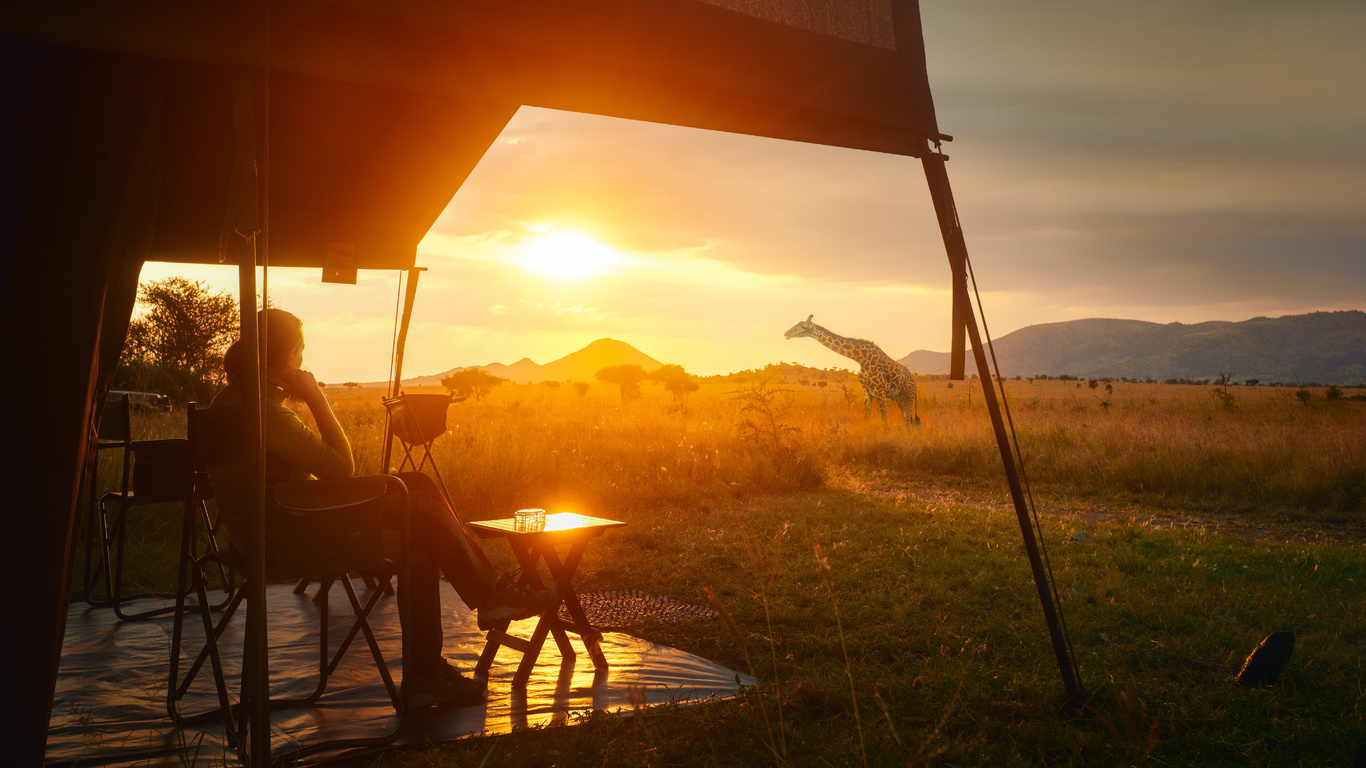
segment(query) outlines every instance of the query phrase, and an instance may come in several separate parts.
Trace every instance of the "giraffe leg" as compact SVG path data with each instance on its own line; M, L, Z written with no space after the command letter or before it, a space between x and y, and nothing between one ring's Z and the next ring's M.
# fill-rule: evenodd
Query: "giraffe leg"
M918 414L912 415L916 405L915 396L903 394L897 401L902 416L908 431L913 427L919 427L919 419Z
M866 421L871 417L872 401L872 397L869 391L865 389L865 397L864 420Z
M877 400L879 410L882 422L885 430L889 430L889 425L886 410L886 399L880 396Z

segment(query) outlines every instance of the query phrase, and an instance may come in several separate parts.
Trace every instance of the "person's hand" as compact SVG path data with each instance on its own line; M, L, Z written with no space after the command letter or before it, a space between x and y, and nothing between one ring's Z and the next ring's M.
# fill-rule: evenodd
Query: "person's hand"
M297 398L309 404L322 397L322 393L315 377L311 372L300 369L290 371L276 381L287 396Z

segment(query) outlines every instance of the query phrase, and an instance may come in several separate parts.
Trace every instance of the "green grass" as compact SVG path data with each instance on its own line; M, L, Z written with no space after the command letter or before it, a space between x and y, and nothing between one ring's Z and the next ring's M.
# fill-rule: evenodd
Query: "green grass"
M822 492L665 513L652 527L636 526L602 540L585 558L583 589L625 585L701 601L706 587L716 591L733 615L763 686L737 701L649 711L630 721L593 717L580 724L397 753L377 762L383 765L497 765L860 765L855 713L830 597L816 563L813 544L820 541L840 611L869 765L1131 765L1145 757L1150 765L1355 765L1366 756L1363 675L1366 554L1357 549L1263 542L1150 529L1125 522L1093 525L1050 520L1047 539L1089 704L1076 714L1059 708L1063 691L1013 516L963 507L877 500L840 492ZM1282 627L1301 632L1293 660L1276 687L1245 690L1231 682L1243 659L1266 634ZM745 656L720 621L659 628L653 638L745 670ZM749 536L766 579L763 602L743 535Z

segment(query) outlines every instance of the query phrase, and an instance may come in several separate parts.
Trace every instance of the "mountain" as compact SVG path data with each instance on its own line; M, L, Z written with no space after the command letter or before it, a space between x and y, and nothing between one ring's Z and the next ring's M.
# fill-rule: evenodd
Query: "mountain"
M543 365L537 364L528 358L524 358L510 365L499 363L454 368L439 374L403 380L407 386L439 386L441 379L455 372L472 367L481 369L493 375L509 379L516 383L536 383L547 380L562 381L572 380L593 381L597 371L604 367L627 364L639 365L648 372L660 367L661 363L625 342L603 338L595 341L581 349Z
M1237 380L1258 379L1263 382L1352 384L1366 380L1366 312L1342 311L1268 318L1260 317L1240 322L1213 321L1189 325L1179 323L1163 324L1132 320L1088 319L1030 326L1001 337L993 342L1002 373L1006 377L1067 374L1087 378L1215 379L1220 373L1232 373ZM940 374L949 372L949 354L918 349L900 361L917 374ZM976 369L969 349L967 371L970 375Z

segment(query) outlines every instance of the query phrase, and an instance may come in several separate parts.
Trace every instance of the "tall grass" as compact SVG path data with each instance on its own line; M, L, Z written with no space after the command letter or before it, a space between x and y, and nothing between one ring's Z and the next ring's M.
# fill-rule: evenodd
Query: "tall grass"
M1306 407L1289 389L1239 388L1230 407L1212 387L1116 383L1112 394L1080 388L1070 381L1007 381L1006 386L1028 476L1038 485L1063 495L1109 499L1133 499L1152 504L1234 512L1291 514L1335 522L1359 518L1366 509L1366 403L1315 397ZM924 385L925 428L909 438L879 439L865 433L863 438L832 443L826 463L840 467L884 472L903 479L998 481L1002 478L999 455L979 396L969 405L961 383L949 390L943 381Z
M856 386L823 388L775 379L709 383L678 402L660 387L647 387L641 398L623 403L615 386L594 382L582 396L571 388L507 384L481 400L455 404L448 410L448 432L434 440L434 456L458 510L467 520L500 517L526 506L571 510L634 521L661 509L701 509L730 500L814 490L837 478L843 487L874 483L1002 487L1002 467L977 382L920 381L922 426L907 433L894 412L887 430L876 416L866 421ZM1290 516L1331 524L1361 520L1366 512L1366 403L1312 391L1306 405L1290 388L1230 388L1231 397L1214 397L1215 387L1114 383L1112 392L1060 381L1007 381L1005 387L1021 442L1026 469L1036 489L1058 496L1260 516ZM174 572L179 510L173 505L140 509L130 526L129 589L165 589L163 574ZM327 390L353 446L359 473L381 472L385 412L377 389ZM184 413L138 415L133 430L139 440L184 436ZM117 457L107 451L101 461L98 485L101 492L118 487ZM403 451L396 447L390 466L397 467Z
M663 391L646 391L642 398L623 403L612 386L598 384L581 397L570 389L539 386L506 387L481 401L456 404L448 411L448 433L434 442L434 454L457 509L474 519L502 516L519 507L544 506L628 517L641 510L742 496L809 490L820 486L823 478L818 456L820 436L806 429L746 439L739 431L743 404L720 392L690 397L678 404ZM355 398L338 403L339 418L352 438L361 472L379 471L383 413L377 403ZM765 396L771 401L784 399L790 393L776 392ZM396 466L404 454L397 446L391 463Z
M612 386L597 384L581 397L570 389L528 385L503 387L482 401L451 406L448 434L435 441L436 458L459 507L475 518L503 515L518 506L555 504L621 515L655 507L813 489L835 475L884 478L895 482L944 481L988 485L1003 480L998 450L976 382L921 382L922 427L907 433L893 413L891 430L862 415L862 398L845 398L839 391L779 382L709 383L679 403L661 390L646 390L644 398L623 404ZM1306 407L1289 388L1231 388L1231 396L1214 397L1215 387L1114 383L1112 392L1043 380L1005 382L1028 474L1039 488L1066 496L1244 513L1275 513L1335 522L1358 519L1366 509L1366 403L1314 396ZM378 471L383 417L376 391L339 394L338 412L353 439L362 471Z

